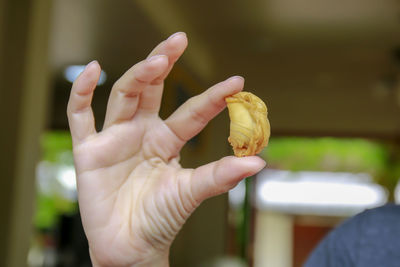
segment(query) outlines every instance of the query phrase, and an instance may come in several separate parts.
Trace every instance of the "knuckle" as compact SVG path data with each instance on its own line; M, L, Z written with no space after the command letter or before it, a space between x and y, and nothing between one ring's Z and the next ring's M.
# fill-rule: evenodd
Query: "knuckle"
M206 124L208 121L204 113L198 108L196 98L198 97L195 97L188 100L188 103L190 115L193 120L201 123L202 124Z

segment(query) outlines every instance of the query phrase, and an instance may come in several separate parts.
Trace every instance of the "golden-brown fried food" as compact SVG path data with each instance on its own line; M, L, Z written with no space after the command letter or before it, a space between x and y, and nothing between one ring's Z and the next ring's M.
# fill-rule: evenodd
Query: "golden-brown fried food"
M229 112L229 116L231 121L230 126L230 135L228 139L229 142L233 148L235 156L241 157L254 155L260 152L266 146L267 146L270 135L270 125L267 116L267 108L264 102L260 98L249 92L240 92L225 99Z

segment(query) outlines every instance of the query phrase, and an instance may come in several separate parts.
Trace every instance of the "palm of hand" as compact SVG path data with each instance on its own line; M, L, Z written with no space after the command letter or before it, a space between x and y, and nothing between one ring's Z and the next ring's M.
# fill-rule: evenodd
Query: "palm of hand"
M193 170L183 170L177 160L178 150L177 137L168 128L161 119L155 117L147 121L138 120L133 122L114 126L75 148L75 156L79 179L78 183L79 191L86 193L79 195L81 213L89 215L83 218L88 238L92 243L101 245L90 248L92 252L102 257L98 261L130 263L141 260L134 251L138 251L144 260L154 250L161 252L168 248L174 237L197 204L191 197L187 182L191 175ZM86 161L86 171L78 164ZM121 254L121 247L126 253Z
M186 141L197 134L207 123L225 107L225 97L238 92L243 88L243 79L239 77L231 78L212 87L202 94L190 99L163 122L158 115L163 86L163 80L186 47L187 39L182 32L156 46L149 59L138 63L125 73L114 85L109 100L103 132L96 133L94 126L94 118L90 106L93 92L100 74L100 66L95 62L90 64L74 83L68 105L68 115L74 147L74 158L77 175L78 193L82 221L89 244L92 260L95 266L124 266L142 265L167 266L169 248L175 236L193 210L206 198L225 192L237 184L243 178L254 174L266 165L259 157L236 158L228 157L194 169L183 169L179 163L179 151Z

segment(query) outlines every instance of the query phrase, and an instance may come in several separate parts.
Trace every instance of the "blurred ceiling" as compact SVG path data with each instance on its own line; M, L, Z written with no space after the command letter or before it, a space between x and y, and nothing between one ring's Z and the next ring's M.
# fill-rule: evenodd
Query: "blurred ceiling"
M396 90L396 76L400 71L400 63L395 61L394 52L400 48L400 2L396 0L352 0L344 1L322 0L260 0L248 1L228 0L214 1L209 0L197 1L173 0L168 1L148 0L114 0L66 1L54 0L53 26L51 38L51 62L55 77L60 75L62 68L70 64L85 64L93 59L98 59L111 80L115 80L130 66L143 58L161 40L176 31L184 31L188 34L189 46L180 63L206 87L232 75L243 75L246 79L245 89L254 92L264 99L269 107L272 127L277 134L358 135L393 138L400 135L400 94L400 85Z

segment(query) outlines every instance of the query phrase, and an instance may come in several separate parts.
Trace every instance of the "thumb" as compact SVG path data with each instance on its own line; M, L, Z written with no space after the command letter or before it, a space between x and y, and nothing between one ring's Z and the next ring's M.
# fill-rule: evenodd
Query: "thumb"
M228 156L214 162L202 166L194 170L191 182L191 190L194 200L199 203L208 198L214 196L224 193L236 186L241 180L249 176L251 176L257 173L264 168L266 164L264 160L257 156L243 157L241 158L232 156Z

